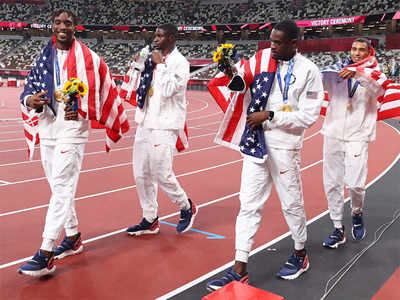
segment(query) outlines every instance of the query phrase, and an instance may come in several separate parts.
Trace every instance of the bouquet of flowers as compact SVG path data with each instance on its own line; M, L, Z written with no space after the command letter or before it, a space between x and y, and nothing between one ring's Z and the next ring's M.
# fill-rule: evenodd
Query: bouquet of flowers
M237 50L235 46L231 44L220 44L215 52L213 52L213 61L217 63L218 63L218 70L225 73L232 74L233 68L234 63L237 61Z
M72 107L72 110L77 111L78 109L78 95L83 96L87 94L88 90L87 86L79 79L75 78L70 78L66 83L64 86L63 91L64 95L67 95L64 99L64 103L68 106Z

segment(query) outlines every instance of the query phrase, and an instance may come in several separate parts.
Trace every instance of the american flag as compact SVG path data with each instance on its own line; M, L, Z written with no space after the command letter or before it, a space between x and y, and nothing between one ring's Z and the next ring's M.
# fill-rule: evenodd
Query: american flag
M140 76L138 76L138 71L131 67L128 71L126 75L124 76L124 80L120 90L120 97L134 106L138 106L141 110L144 107L145 101L152 82L154 69L156 68L156 64L152 60L152 55L150 54L145 62L145 67L144 71L140 73ZM177 151L180 152L188 148L189 147L188 140L188 133L187 122L185 121L184 129L178 130L178 138L175 146ZM137 90L135 90L137 80L139 80L139 84Z
M67 72L68 79L73 77L81 79L85 83L88 88L88 92L80 101L78 110L82 117L91 120L92 128L106 128L106 151L110 150L111 140L115 143L121 138L121 135L129 130L129 124L121 99L119 98L117 88L109 70L103 59L78 40L74 39L65 63L61 71L61 76ZM33 66L26 80L25 88L20 98L22 114L24 121L25 136L28 144L31 159L33 155L34 145L38 143L39 139L38 137L37 118L38 113L23 106L25 96L35 94L47 90L47 97L51 99L49 106L55 115L53 106L54 100L54 69L55 39L53 38L41 52Z
M354 71L360 76L362 76L368 80L374 82L382 87L382 95L377 99L378 103L378 109L377 120L381 120L394 117L400 116L400 84L394 82L390 80L381 72L376 69L378 63L375 54L373 47L370 47L370 56L359 62L351 64L351 60L349 57L342 61L340 61L333 65L327 67L322 70L322 72L329 72L338 73L344 68ZM321 115L326 115L326 110L329 103L329 95L325 94L325 99L321 109Z
M224 117L216 137L215 142L240 151L244 154L259 159L263 159L267 154L264 133L263 129L261 125L251 131L246 124L246 118L249 114L265 110L270 92L275 76L277 65L277 61L272 58L270 49L265 49L259 51L253 58L248 61L243 60L236 64L236 68L240 69L239 73L244 73L244 80L246 84L246 91L242 93L232 92L227 87L230 81L223 73L219 73L215 78L210 81L207 87L216 101L225 113Z
M149 55L145 62L145 67L143 72L141 72L139 87L136 91L136 101L137 105L141 110L144 106L145 100L148 92L150 88L153 77L153 72L156 65L152 60L152 56L150 55Z

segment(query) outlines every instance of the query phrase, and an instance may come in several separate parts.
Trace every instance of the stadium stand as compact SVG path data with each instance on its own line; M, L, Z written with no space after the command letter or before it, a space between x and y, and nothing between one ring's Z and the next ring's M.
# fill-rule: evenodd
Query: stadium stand
M68 3L70 9L78 13L82 24L157 24L169 22L184 25L227 24L241 23L274 22L286 18L298 20L341 16L375 14L400 10L400 2L396 0L381 0L377 1L361 0L337 0L331 1L317 0L309 1L301 0L279 1L263 1L259 0L247 1L213 1L209 0L185 1L181 0L147 1L111 0L113 1L75 0ZM65 6L64 1L58 0L56 1L43 1L44 4L0 3L1 8L0 19L4 21L11 21L41 23L47 23L53 10Z

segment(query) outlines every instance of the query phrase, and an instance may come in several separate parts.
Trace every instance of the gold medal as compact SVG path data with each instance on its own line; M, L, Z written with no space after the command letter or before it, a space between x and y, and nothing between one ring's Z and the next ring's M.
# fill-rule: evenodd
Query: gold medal
M63 99L63 95L64 95L62 91L60 90L58 90L54 92L54 96L57 102L61 102Z
M154 94L154 90L152 86L151 86L148 92L148 96L150 97Z
M69 101L69 95L67 94L63 94L62 99L62 100L66 105Z
M286 112L292 112L292 107L289 105L283 105L281 109L281 111Z
M352 108L353 108L351 103L350 102L348 103L346 108L348 109L346 110L352 110Z

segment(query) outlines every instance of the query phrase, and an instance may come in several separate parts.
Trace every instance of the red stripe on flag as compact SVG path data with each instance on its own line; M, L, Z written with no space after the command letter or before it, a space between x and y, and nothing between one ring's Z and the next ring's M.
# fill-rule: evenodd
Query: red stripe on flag
M94 65L92 55L90 51L85 45L80 42L81 47L85 63L86 71L86 75L88 82L88 118L92 120L97 118L96 109L96 83ZM100 83L102 83L102 81L100 76ZM100 92L101 90L101 86L99 90ZM100 58L100 59L102 63L102 59Z
M218 86L227 86L230 81L231 80L227 77L225 76L217 78L213 78L207 85L207 87L209 91L216 101L218 105L219 105L223 112L226 112L229 102L227 102L224 96L219 89Z
M269 60L268 67L268 72L276 72L277 68L277 63L278 61L272 58L272 55L271 55Z
M251 87L250 86L254 81L254 77L252 72L251 71L250 65L250 61L246 61L244 64L244 78L247 87Z
M223 137L223 141L231 142L233 136L235 132L243 112L243 102L245 94L240 94L238 97L236 104L235 109L233 113Z
M176 144L176 148L178 152L180 152L184 150L185 150L185 146L182 141L179 135L178 136ZM188 133L187 124L185 121L184 132L186 136L187 137L188 137Z
M253 74L260 74L261 64L262 56L263 52L262 50L257 52L255 58L256 62L255 73Z
M383 120L385 119L392 118L400 116L400 107L396 107L396 108L391 109L380 112L378 112L378 115L377 120Z
M76 39L75 39L72 44L70 51L69 50L68 55L63 67L64 70L67 69L67 74L69 80L72 77L77 78L77 71L76 58L75 51L76 43Z

